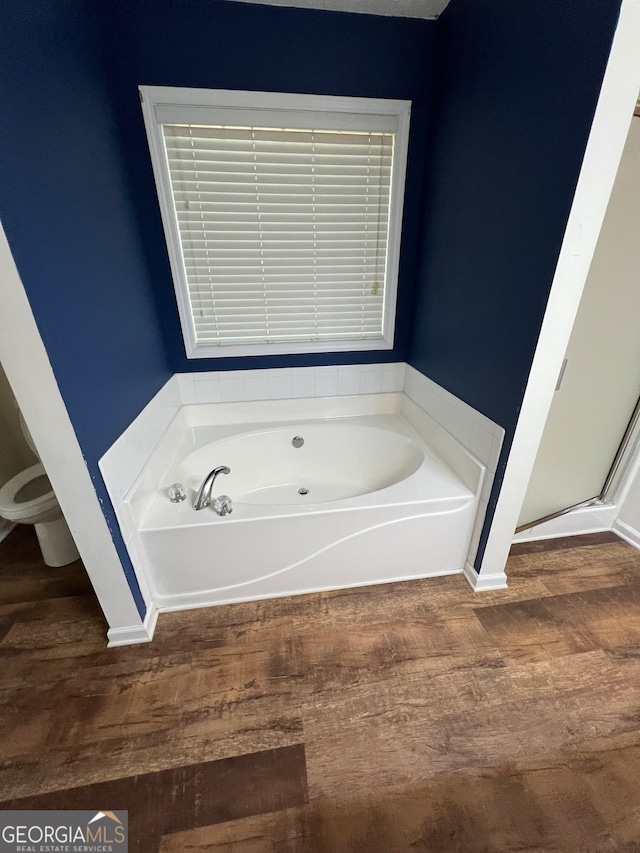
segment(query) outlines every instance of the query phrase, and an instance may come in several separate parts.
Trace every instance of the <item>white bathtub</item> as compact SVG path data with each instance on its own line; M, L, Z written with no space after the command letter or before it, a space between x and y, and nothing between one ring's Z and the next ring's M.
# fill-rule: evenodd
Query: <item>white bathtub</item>
M125 514L157 608L168 610L462 572L467 555L485 468L403 394L382 394L357 397L183 406L125 501ZM210 507L195 512L192 501L204 477L216 466L229 466L230 474L217 477L212 495L228 494L233 500L233 514L221 517ZM175 481L187 485L189 496L184 503L172 504L165 490ZM301 435L305 444L294 448L292 440Z

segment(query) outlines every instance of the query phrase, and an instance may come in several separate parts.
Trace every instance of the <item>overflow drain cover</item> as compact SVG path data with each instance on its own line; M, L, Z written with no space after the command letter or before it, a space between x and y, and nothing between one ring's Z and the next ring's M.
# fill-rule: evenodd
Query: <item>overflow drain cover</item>
M306 488L303 487L298 490L298 494L303 495L307 495L309 491L307 488Z

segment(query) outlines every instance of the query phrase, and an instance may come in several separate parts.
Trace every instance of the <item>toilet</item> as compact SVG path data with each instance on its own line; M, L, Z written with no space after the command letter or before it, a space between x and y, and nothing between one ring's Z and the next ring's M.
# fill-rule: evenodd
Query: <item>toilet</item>
M52 567L64 566L78 559L79 555L76 547L42 463L38 463L28 468L15 476L0 489L0 517L15 523L34 524L45 564ZM31 436L21 414L20 421L25 439L33 451L38 455Z

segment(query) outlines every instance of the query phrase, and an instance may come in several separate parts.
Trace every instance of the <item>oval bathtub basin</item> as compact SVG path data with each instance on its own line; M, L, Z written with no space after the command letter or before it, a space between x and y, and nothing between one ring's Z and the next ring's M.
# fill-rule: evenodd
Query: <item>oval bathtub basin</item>
M424 451L407 437L387 430L357 425L329 424L307 424L289 428L278 428L246 433L211 443L193 452L182 461L179 479L196 491L209 471L220 465L227 465L232 471L217 480L214 491L230 494L235 502L269 505L300 505L332 502L375 492L400 482L415 473L424 461ZM300 436L304 440L302 446L296 447L292 442Z

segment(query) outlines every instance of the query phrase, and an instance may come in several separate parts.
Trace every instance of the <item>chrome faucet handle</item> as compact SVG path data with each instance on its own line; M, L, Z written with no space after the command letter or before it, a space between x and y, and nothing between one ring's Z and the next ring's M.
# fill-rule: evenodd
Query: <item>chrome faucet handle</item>
M222 495L214 500L213 507L216 513L220 516L230 515L233 509L232 499L227 495Z
M179 503L185 501L187 497L187 492L185 486L180 483L175 483L167 488L167 493L169 500L173 503Z

